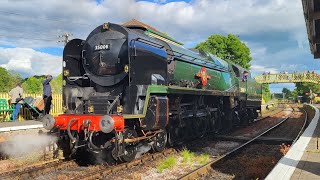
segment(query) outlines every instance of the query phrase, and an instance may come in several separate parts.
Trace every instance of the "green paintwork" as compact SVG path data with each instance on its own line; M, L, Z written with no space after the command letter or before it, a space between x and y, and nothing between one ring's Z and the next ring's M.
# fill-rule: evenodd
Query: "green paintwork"
M202 66L196 65L181 61L177 60L176 63L176 69L175 69L173 82L178 85L181 80L185 80L193 82L193 84L197 85L197 84L201 83L201 80L195 76L198 72L199 73ZM214 90L218 90L223 91L227 90L233 86L234 81L232 81L231 76L229 72L223 72L208 68L206 68L207 73L211 78L208 80L207 85L202 87L203 89Z
M247 96L248 100L255 101L261 101L262 95L262 88L261 84L257 83L254 79L250 78L247 78L249 79L245 82L243 82L239 80L240 86L239 85L240 91L241 93L245 93Z
M234 70L233 72L232 64L209 54L200 55L183 47L168 43L168 44L172 50L175 66L173 70L173 79L170 79L170 83L175 85L169 86L149 85L147 91L142 114L128 115L123 115L125 119L144 118L146 114L149 100L152 94L179 94L202 95L225 96L239 96L239 94L246 94L248 99L255 101L261 101L261 86L258 85L254 79L248 78L247 82L242 82L240 77L236 77ZM202 67L205 67L207 75L211 77L207 82L206 86L202 86L201 79L196 77ZM153 33L179 44L182 43L177 42L171 38L148 29L144 34ZM189 87L180 87L186 83ZM240 68L243 72L244 68Z

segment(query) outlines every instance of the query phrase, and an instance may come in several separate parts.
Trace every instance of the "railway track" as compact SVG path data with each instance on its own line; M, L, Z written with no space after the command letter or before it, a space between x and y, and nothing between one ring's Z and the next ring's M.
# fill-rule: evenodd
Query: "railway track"
M5 180L16 179L27 179L42 178L47 178L46 175L50 174L56 177L58 176L62 177L66 177L64 173L68 174L75 169L79 168L78 164L72 160L67 161L61 160L53 160L53 161L39 165L26 168L22 169L24 170L18 169L14 170L3 173L0 174L1 179ZM177 152L174 149L170 148L163 152L143 155L142 157L128 163L122 163L118 165L113 166L109 166L101 165L94 167L83 167L79 170L86 172L82 175L78 175L72 177L68 176L68 179L87 179L85 180L93 179L97 179L119 171L124 170L133 166L150 161L159 159Z
M113 167L106 167L99 170L101 171L94 171L90 173L86 173L86 174L80 177L72 178L73 179L83 179L87 180L102 179L106 178L109 175L113 173L121 171L131 167L136 166L142 163L146 163L152 161L157 160L170 155L177 153L177 152L175 149L171 148L168 149L167 149L163 152L159 153L155 153L150 156L144 156L140 158L128 163L124 163Z
M47 174L62 175L61 171L68 172L66 173L74 171L69 169L75 169L79 167L75 162L71 161L56 160L37 166L33 166L28 168L15 170L0 174L1 179L21 179L21 177L24 179L31 179L37 177L45 177ZM109 175L120 171L124 171L129 168L149 161L155 161L167 156L171 155L177 152L173 149L167 149L161 153L145 154L140 158L133 161L129 163L124 163L114 166L106 166L100 165L93 168L85 168L80 170L85 171L83 174L71 177L68 179L101 179L105 178ZM286 120L284 119L280 123L273 127L268 130L270 131L278 126ZM247 144L253 141L269 131L267 131L252 140L246 143ZM232 154L236 152L236 148L234 151L227 154L220 158L221 159L228 156L228 154ZM270 117L269 116L261 119L260 120ZM210 166L208 163L206 166ZM198 174L198 172L195 173Z
M73 160L68 161L57 159L44 163L39 164L24 168L25 169L16 169L2 173L0 175L1 179L5 180L8 179L31 179L45 174L46 173L54 171L64 170L64 169L77 166L76 162L72 161Z
M268 129L262 133L256 136L250 140L246 142L240 146L219 157L204 165L178 178L182 180L197 179L205 177L207 174L213 171L213 167L217 164L222 161L226 162L225 161L232 158L238 154L242 151L247 147L253 144L264 136L267 135L274 130L285 123L290 117L289 116L284 118L280 121L280 122ZM298 134L294 139L292 142L293 143L296 141L303 131L307 123L307 117L305 116L304 122ZM305 110L304 113L306 113Z

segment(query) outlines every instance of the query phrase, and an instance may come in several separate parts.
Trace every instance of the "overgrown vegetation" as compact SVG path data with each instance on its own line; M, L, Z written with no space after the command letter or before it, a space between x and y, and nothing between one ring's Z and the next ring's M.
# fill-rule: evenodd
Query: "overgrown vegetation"
M202 165L207 164L205 163L209 162L210 157L209 154L201 154L198 156L196 156L196 162L197 162Z
M177 164L177 159L173 156L171 156L167 158L158 165L157 170L160 173L164 172L163 171L163 170L172 168L173 167Z
M25 93L42 93L42 82L45 78L45 75L38 76L34 76L23 79L19 74L13 71L9 71L4 68L0 67L0 92L5 93L9 91L14 87L15 87L17 83L21 83ZM51 81L51 86L54 94L55 93L61 93L62 91L62 74L60 74Z
M210 158L209 154L205 154L195 155L195 153L193 152L188 151L190 150L184 149L185 150L181 151L180 155L181 155L183 159L182 162L185 163L193 163L195 162L202 165L207 163L208 162Z
M262 84L262 98L264 102L264 103L268 103L271 99L271 94L270 89L268 84Z
M161 173L166 169L170 169L174 167L175 166L186 166L192 167L196 165L203 165L207 163L210 159L210 158L209 154L200 154L198 155L186 149L183 149L179 154L179 156L171 156L165 159L158 164L157 168L157 172Z
M187 163L191 162L194 158L195 157L194 153L189 151L190 150L184 149L183 152L182 150L180 154L183 158L183 163Z

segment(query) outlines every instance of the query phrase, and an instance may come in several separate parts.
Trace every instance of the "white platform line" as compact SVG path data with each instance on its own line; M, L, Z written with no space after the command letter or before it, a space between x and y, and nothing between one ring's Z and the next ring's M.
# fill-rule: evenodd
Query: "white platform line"
M22 126L6 127L0 128L0 132L7 132L12 131L23 130L30 129L43 128L43 125L41 124L37 124L35 125L28 125Z
M265 180L276 180L274 179L281 180L289 180L291 177L303 155L305 150L311 139L319 120L319 112L318 108L314 107L315 106L309 105L315 109L315 115L308 127L296 142L290 149L285 156L281 158L279 162L277 164L268 175Z

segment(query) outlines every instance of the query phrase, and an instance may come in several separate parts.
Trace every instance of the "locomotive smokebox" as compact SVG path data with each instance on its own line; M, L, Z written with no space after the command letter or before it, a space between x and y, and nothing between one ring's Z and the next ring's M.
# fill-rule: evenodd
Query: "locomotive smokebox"
M90 79L96 83L102 86L111 86L116 84L123 80L127 73L123 70L128 63L128 51L127 32L121 26L107 23L98 27L90 33L84 44L82 52L83 65Z

